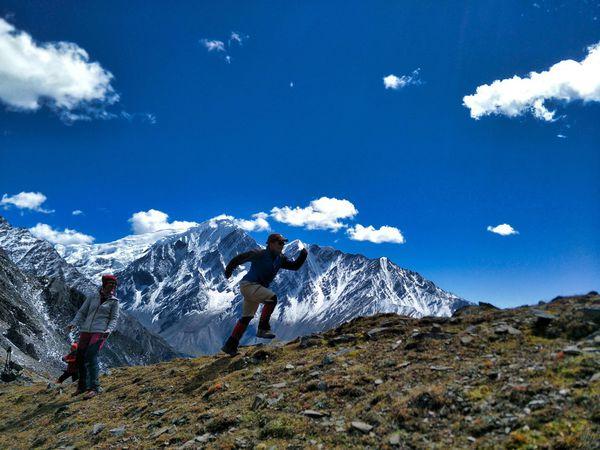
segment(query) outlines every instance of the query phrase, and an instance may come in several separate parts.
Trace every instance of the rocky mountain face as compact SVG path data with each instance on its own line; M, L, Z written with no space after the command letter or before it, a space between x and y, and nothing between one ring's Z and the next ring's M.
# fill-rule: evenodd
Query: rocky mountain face
M142 257L134 261L118 274L120 280L119 296L126 308L145 325L162 336L178 350L191 354L214 353L218 350L241 313L242 298L237 285L248 268L239 269L229 281L224 278L224 267L235 255L259 246L248 234L228 220L206 222L184 233L164 238L150 247ZM338 325L355 317L387 312L416 317L428 315L447 316L468 302L444 291L418 274L399 267L386 258L370 259L360 255L347 254L333 248L310 245L308 260L298 272L281 270L272 287L280 299L271 323L279 338L285 340ZM286 246L285 254L294 259L304 244L295 241ZM252 323L244 342L255 342Z
M0 215L0 248L5 251L9 259L15 263L22 271L37 276L43 276L62 279L68 285L78 290L86 295L95 293L96 289L92 283L75 268L66 262L57 252L49 242L35 237L26 229L13 227Z
M4 346L10 343L15 351L14 358L18 363L35 370L42 370L52 373L63 366L60 357L68 352L70 339L65 330L66 325L74 316L86 295L97 295L97 288L77 270L64 261L49 243L35 238L25 229L12 228L4 219L0 217L0 340ZM101 354L101 363L106 366L115 366L129 364L147 364L169 359L179 355L159 336L149 332L134 318L125 312L120 317L117 329L110 337Z
M412 318L391 313L357 318L325 332L304 336L289 342L243 347L238 357L207 356L191 359L179 359L157 365L114 369L100 380L105 389L101 395L87 402L71 398L69 392L44 384L0 386L0 448L124 448L367 448L497 448L598 449L600 423L600 297L596 292L576 297L560 298L539 306L501 310L483 304L460 309L451 317Z
M0 338L1 356L5 357L5 350L10 344L13 354L13 360L23 366L28 367L38 372L46 372L59 369L61 365L60 358L66 349L66 337L61 335L59 327L49 320L50 312L48 306L44 299L48 292L48 284L43 280L33 276L25 274L14 265L4 251L0 249Z

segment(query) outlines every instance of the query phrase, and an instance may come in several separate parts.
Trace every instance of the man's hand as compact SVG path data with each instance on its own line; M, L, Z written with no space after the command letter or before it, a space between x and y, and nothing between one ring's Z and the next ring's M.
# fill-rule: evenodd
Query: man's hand
M75 325L71 324L68 324L66 328L67 331L70 332L75 329Z

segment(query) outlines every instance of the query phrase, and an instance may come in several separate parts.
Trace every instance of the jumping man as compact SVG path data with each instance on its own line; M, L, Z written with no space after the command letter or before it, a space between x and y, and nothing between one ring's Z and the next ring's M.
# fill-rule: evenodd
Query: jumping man
M257 249L240 254L232 259L225 269L225 277L229 278L238 266L247 262L251 262L250 269L240 282L240 290L244 298L242 312L242 316L235 325L231 335L227 340L221 350L232 356L236 355L240 340L258 308L259 303L263 303L263 307L257 331L257 337L271 339L276 336L271 332L269 321L277 303L277 298L274 292L268 289L280 268L297 271L305 262L308 253L306 249L302 249L298 258L294 261L289 260L282 252L284 246L287 241L281 234L272 234L268 237L266 249Z

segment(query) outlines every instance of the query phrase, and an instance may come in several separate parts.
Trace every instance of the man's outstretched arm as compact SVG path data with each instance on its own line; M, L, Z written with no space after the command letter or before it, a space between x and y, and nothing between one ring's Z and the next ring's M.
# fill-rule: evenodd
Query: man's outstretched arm
M227 265L225 269L225 277L229 279L234 270L240 265L252 260L261 250L251 250L247 252L242 253L233 258Z
M299 256L296 260L292 261L286 258L283 258L281 266L284 269L297 271L301 267L307 258L308 252L304 247L300 252Z

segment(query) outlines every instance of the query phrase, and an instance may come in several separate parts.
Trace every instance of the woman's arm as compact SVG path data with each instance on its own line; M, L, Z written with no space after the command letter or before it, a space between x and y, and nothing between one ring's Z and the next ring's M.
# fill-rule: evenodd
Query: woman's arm
M87 316L89 309L90 301L91 303L90 298L86 296L86 299L82 305L77 312L74 318L69 324L69 326L78 326L83 318Z
M109 334L113 332L116 328L119 316L120 310L119 304L118 300L114 300L114 304L111 308L110 313L110 318L105 333Z

